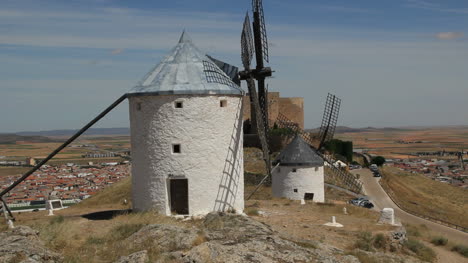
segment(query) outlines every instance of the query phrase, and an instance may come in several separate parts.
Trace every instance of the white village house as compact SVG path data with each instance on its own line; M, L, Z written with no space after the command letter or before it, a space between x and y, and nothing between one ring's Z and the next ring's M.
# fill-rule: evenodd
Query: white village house
M296 136L291 143L286 146L275 160L274 165L280 164L272 172L272 186L273 196L278 197L284 197L293 200L311 200L315 202L325 202L324 185L324 162L300 136Z
M132 169L132 194L133 210L138 211L154 209L162 214L200 215L215 211L230 211L242 212L244 207L244 191L242 105L243 91L209 58L195 47L190 39L184 31L178 43L167 57L149 72L139 84L127 93L129 100L131 135Z

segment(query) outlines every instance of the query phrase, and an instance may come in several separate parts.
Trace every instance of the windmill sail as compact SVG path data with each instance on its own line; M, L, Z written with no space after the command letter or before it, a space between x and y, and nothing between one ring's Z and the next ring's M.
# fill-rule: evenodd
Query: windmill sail
M227 76L231 78L232 82L233 82L240 86L240 80L238 74L238 68L234 66L220 60L214 58L208 55L206 55L209 59L217 65Z
M341 101L342 100L332 94L328 93L324 111L322 122L319 135L320 141L318 148L318 151L322 149L326 143L333 139L336 126L338 118Z
M259 33L259 37L261 49L261 54L265 62L269 63L268 41L267 36L265 22L263 8L262 0L253 0L252 3L252 7L254 15L254 23L258 24Z

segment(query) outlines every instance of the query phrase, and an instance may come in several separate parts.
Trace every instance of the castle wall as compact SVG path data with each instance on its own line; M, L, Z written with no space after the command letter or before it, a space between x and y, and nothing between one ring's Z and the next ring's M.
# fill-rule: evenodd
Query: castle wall
M214 211L236 210L240 212L244 209L243 148L242 111L242 98L238 96L182 95L167 95L165 96L138 96L129 98L132 154L132 194L133 210L140 211L154 209L159 212L167 215L171 214L170 203L170 190L169 183L171 179L184 178L188 179L189 215L205 214ZM173 153L173 144L180 144L182 153ZM227 100L227 107L220 107L220 100ZM175 102L183 102L183 108L175 108Z
M304 99L301 97L281 98L279 92L268 92L269 110L269 117L270 125L272 126L276 120L280 112L292 121L298 124L301 129L304 129ZM248 94L243 98L244 104L243 119L244 121L250 119L251 115L251 108L249 95Z

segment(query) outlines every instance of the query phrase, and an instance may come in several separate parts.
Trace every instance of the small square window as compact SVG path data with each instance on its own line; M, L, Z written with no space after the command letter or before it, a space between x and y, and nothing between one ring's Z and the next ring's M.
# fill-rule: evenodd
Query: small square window
M296 173L294 172L297 172L297 170L298 169L294 168L293 167L292 172Z
M297 193L298 191L298 189L293 189L293 191Z
M220 103L220 107L227 107L227 100L221 100Z
M183 108L183 102L179 101L177 102L175 102L175 108Z
M181 153L181 145L179 144L173 144L172 147L172 152L175 153Z
M140 102L138 102L136 106L137 111L141 111L142 106Z

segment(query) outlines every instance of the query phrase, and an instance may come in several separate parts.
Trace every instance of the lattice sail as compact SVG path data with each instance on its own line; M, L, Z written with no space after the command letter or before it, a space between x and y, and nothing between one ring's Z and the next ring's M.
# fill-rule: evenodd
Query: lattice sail
M207 82L212 83L217 83L227 85L233 88L239 89L239 87L213 62L204 60L203 63L204 71L206 78Z
M243 66L246 68L250 68L250 65L254 54L254 50L253 37L252 32L251 25L248 13L247 12L244 22L243 29L241 35L241 55Z
M341 101L342 100L332 94L328 93L323 116L322 122L319 134L320 142L318 149L321 150L325 143L333 139L335 131L339 113Z
M263 8L262 0L253 0L252 3L252 8L254 13L258 12L260 21L255 21L260 23L260 35L262 47L263 58L267 63L269 62L268 41L266 30L264 15Z

